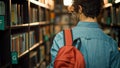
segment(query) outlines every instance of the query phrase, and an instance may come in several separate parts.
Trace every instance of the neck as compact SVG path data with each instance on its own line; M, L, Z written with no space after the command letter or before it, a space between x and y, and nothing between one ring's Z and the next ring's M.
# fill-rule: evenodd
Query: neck
M97 18L96 17L94 18L84 16L86 15L81 15L80 17L80 21L87 22L97 22Z

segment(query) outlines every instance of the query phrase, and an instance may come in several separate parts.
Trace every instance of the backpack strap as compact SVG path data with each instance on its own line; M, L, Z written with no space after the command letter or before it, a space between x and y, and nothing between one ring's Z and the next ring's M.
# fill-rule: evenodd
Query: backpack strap
M73 42L72 31L71 29L68 29L64 30L64 44L67 45L72 45Z

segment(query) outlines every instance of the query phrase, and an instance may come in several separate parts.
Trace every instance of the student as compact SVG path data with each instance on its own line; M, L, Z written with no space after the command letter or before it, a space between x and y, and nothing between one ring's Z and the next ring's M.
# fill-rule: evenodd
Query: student
M86 68L120 68L120 56L117 45L116 41L114 40L109 36L105 34L99 26L97 22L97 17L100 13L102 6L102 0L74 0L73 6L74 8L74 12L76 12L76 14L79 19L79 21L77 25L73 28L72 27L73 39L74 40L78 38L81 38L81 46L80 51L81 51L83 55L85 60ZM52 60L48 68L53 68L54 64L54 61L58 51L64 44L64 38L63 31L62 31L58 33L55 37L53 41L53 44L51 48L51 56ZM76 46L78 46L77 44Z

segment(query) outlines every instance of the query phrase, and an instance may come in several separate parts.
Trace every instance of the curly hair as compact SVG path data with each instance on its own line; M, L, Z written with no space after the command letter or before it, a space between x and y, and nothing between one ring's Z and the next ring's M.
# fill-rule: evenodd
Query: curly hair
M79 5L83 6L82 7L82 11L86 17L93 17L91 18L97 17L100 13L102 7L103 1L104 0L74 0L73 5L75 13L76 12L80 11L79 10Z

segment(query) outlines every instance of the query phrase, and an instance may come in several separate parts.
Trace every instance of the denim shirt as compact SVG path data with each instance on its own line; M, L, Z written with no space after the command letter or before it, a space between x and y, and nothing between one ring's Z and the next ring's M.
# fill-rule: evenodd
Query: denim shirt
M77 27L76 25L73 29L72 27L73 40L78 39L76 38L81 38L81 46L80 51L81 51L83 55L85 60L86 68L120 68L120 56L117 45L116 41L111 38L111 37L107 35L100 29L99 25L95 22L78 22ZM57 34L56 35L53 41L53 44L51 48L51 62L49 66L47 67L49 68L53 68L54 64L54 61L58 51L63 45L64 47L64 38L63 38L64 36L63 31L62 31ZM78 46L76 43L76 47Z

